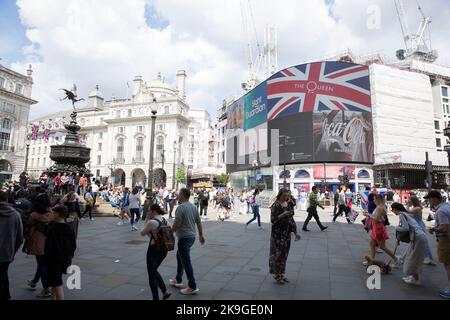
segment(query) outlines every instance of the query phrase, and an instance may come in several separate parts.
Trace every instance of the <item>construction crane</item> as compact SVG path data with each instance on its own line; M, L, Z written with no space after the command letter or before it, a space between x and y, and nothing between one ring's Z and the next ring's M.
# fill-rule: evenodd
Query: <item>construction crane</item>
M245 91L249 91L258 85L260 81L258 78L261 71L261 67L263 59L263 55L260 44L258 39L257 32L252 9L251 0L241 0L240 5L243 27L244 34L246 35L247 41L246 47L247 51L248 76L246 82L242 83L242 87ZM254 39L255 43L256 44L252 44Z
M405 45L405 49L400 49L396 51L396 55L399 60L413 59L432 63L438 58L438 54L436 50L432 50L431 41L431 35L430 30L431 18L425 15L419 3L417 2L418 9L422 17L419 27L416 33L411 33L408 26L407 16L406 16L402 0L394 0L402 32Z

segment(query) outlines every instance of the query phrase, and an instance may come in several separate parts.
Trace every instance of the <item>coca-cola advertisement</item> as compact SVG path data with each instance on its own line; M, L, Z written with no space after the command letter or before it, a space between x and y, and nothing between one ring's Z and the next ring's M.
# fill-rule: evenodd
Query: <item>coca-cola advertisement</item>
M339 111L335 110L331 111L314 112L313 119L314 160L318 162L344 162L373 163L374 159L373 133L371 113L365 112Z

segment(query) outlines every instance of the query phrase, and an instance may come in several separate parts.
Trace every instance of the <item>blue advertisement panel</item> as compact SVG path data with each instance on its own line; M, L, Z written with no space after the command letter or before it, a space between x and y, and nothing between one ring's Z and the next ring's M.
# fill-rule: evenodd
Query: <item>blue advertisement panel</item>
M259 126L267 122L267 87L266 82L264 82L261 84L244 97L244 104L245 112L244 129L246 130L254 128Z

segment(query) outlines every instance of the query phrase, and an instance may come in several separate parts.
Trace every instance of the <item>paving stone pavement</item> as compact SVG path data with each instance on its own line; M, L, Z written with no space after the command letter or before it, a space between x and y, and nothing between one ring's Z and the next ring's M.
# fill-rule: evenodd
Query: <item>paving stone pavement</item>
M244 224L252 215L239 215L222 223L214 220L215 213L212 209L208 214L211 219L203 221L206 244L202 247L197 241L191 252L196 279L200 290L198 295L186 297L179 294L177 289L172 288L172 299L200 300L219 299L239 300L243 299L268 300L303 299L440 299L437 292L448 284L442 265L423 267L422 286L415 287L404 284L401 279L403 275L401 269L395 269L391 275L381 275L381 290L369 290L366 286L368 275L362 264L362 257L368 253L368 235L363 229L359 216L355 224L349 226L342 217L335 224L331 223L332 207L319 212L322 221L330 227L327 231L321 232L314 221L309 224L310 233L302 232L302 240L292 243L287 265L286 277L290 279L290 283L283 285L276 284L268 272L268 261L270 234L269 209L261 209L263 230L259 230L255 221L246 231ZM84 220L80 226L77 244L78 248L73 263L81 268L81 290L65 290L66 299L133 300L151 300L146 269L146 254L148 239L130 230L130 225L116 226L117 218L99 218L94 221ZM39 290L31 291L26 286L27 280L33 277L36 266L35 258L19 251L9 271L12 299L34 299ZM172 277L176 270L175 252L170 252L159 270L165 281ZM391 221L389 247L394 248L393 226L399 221L395 216L389 216ZM299 231L306 216L305 212L297 211L295 217ZM436 242L432 236L428 235L432 251L436 253ZM385 254L377 254L378 259L389 260ZM398 254L405 249L404 243L399 249Z

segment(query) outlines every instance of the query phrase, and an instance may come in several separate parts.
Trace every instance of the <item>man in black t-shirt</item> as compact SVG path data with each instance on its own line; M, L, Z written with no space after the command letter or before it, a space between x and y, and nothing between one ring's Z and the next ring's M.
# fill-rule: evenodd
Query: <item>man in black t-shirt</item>
M391 207L391 206L394 201L394 192L392 190L388 190L386 193L386 204L388 208L389 211Z
M208 206L209 200L209 193L206 189L202 189L202 191L199 195L199 199L200 209L200 217L204 211L204 215L206 218Z

